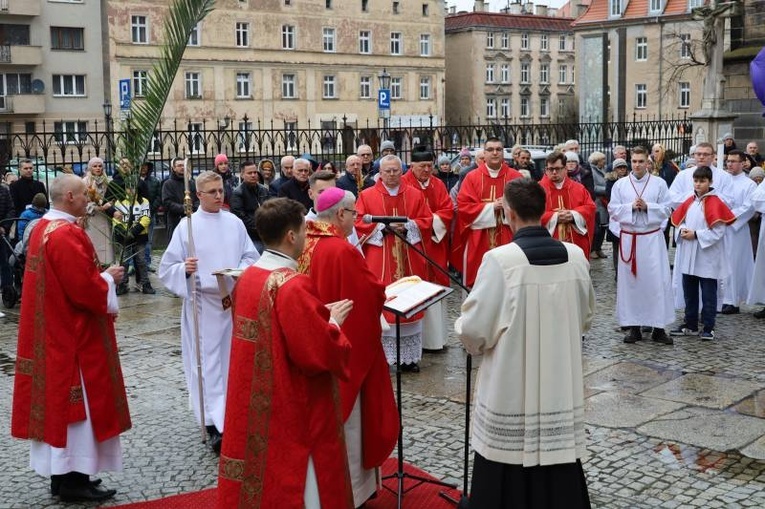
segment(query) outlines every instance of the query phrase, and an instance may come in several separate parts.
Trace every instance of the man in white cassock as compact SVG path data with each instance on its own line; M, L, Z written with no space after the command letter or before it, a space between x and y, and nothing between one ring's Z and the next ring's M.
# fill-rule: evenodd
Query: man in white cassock
M455 331L470 354L483 356L478 374L471 442L475 451L470 506L483 509L503 509L507 507L550 509L565 507L569 509L590 508L590 503L581 460L585 452L584 409L581 340L583 332L589 328L595 307L594 292L585 255L578 246L553 239L540 221L545 209L546 195L541 185L523 177L507 184L504 191L504 212L514 236L512 242L490 250L484 255L471 292L462 307L462 313L455 324Z
M727 157L727 170L731 177L731 182L729 188L730 205L731 210L736 217L736 221L725 229L725 238L724 247L729 268L729 275L724 280L722 286L723 297L722 314L736 314L740 312L739 304L746 301L749 294L754 268L754 259L748 222L753 217L754 213L750 197L758 185L743 172L744 153L738 150L732 150Z
M226 268L245 268L258 260L259 254L251 240L242 221L222 207L224 196L221 176L209 171L205 171L196 177L196 193L200 201L200 208L190 216L196 257L190 257L188 251L188 218L182 218L161 260L158 276L168 290L184 299L181 318L182 356L189 397L197 421L205 425L210 436L210 445L216 453L220 452L223 429L232 332L232 312L223 305L222 294L229 295L234 286L233 278L224 277L225 289L221 289L213 272ZM201 348L204 417L200 417L198 372L197 368L192 285L196 285L198 300L198 311L197 315Z
M664 344L672 344L672 339L666 334L665 327L675 321L671 287L667 284L671 279L667 248L663 236L663 230L670 214L669 195L666 183L661 177L652 175L647 171L649 162L646 150L637 146L631 153L631 173L614 183L608 208L610 219L609 229L619 240L620 249L617 259L617 288L616 315L620 326L629 328L623 342L633 343L642 339L641 326L649 326L654 328L651 334L651 339Z
M752 278L752 282L747 302L749 304L761 304L765 303L765 228L760 228L757 254ZM752 194L750 198L754 211L765 214L765 182L758 185ZM754 313L753 316L760 319L765 318L765 307L763 309Z

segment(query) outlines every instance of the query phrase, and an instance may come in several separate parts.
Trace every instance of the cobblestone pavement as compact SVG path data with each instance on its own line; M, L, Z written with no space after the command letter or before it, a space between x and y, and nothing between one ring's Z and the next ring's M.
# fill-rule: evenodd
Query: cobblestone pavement
M597 317L584 342L585 385L588 456L584 464L594 508L710 508L765 507L765 377L765 321L752 318L752 308L742 308L742 315L718 316L718 339L708 344L693 338L678 339L673 347L647 341L625 345L614 320L614 283L610 260L592 260L592 272L598 300ZM199 429L193 424L182 374L179 338L179 300L160 290L155 297L134 293L121 298L122 311L118 321L118 338L134 428L123 436L124 472L103 475L105 485L119 490L111 506L211 487L216 483L217 459L201 445ZM443 353L425 353L420 373L403 376L404 446L406 460L443 479L462 486L465 383L465 355L452 334ZM48 480L37 476L28 467L28 443L10 438L10 409L16 341L17 307L0 320L0 427L0 465L5 474L0 485L0 509L12 508L65 507L49 496ZM459 291L448 302L452 319L459 313Z

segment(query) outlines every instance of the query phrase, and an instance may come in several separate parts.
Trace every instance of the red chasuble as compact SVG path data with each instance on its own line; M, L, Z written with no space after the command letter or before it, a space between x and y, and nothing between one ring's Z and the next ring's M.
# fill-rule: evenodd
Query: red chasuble
M95 437L99 442L112 438L129 429L131 424L114 331L114 318L107 313L108 284L100 275L100 268L96 253L88 236L78 225L60 219L52 220L42 219L31 234L22 295L12 413L12 435L17 438L37 440L59 448L67 446L67 425L86 419L80 373L87 393L91 422Z
M306 274L314 281L321 301L327 304L348 298L354 302L353 309L342 325L342 330L352 345L349 365L350 378L339 383L343 420L347 420L359 395L361 400L362 447L364 468L370 469L379 466L388 458L396 444L399 429L398 412L393 394L387 361L380 341L381 333L380 315L385 301L384 287L368 267L362 255L352 246L335 226L321 221L308 221L306 246L298 262L300 272Z
M423 189L411 170L410 171L403 175L402 180L407 183L413 188L422 192L431 213L438 216L446 228L446 235L437 243L433 238L434 230L427 235L423 234L423 243L427 254L443 268L447 270L449 256L451 223L454 213L454 208L445 185L440 179L431 176L427 187ZM450 282L449 278L444 274L428 264L428 276L427 280L444 286L449 286Z
M552 233L553 237L558 240L575 244L581 248L589 261L590 249L595 230L595 221L596 207L588 191L583 185L568 178L564 180L563 188L559 189L545 176L539 182L546 192L546 209L541 219L542 226L546 226L556 211L563 209L575 211L582 215L586 223L587 233L583 235L576 230L573 224L558 224Z
M467 286L472 286L484 255L489 250L512 241L512 232L504 222L504 215L502 211L495 212L496 227L481 229L472 229L471 226L481 213L486 205L503 196L505 184L523 175L503 162L497 178L492 178L485 164L467 174L460 188L457 199L457 227L452 252L452 264L463 273L463 278Z
M432 215L421 193L402 181L397 196L391 196L381 180L374 186L363 191L359 195L356 205L358 216L356 227L359 236L370 234L378 224L365 224L362 219L365 214L384 216L405 216L416 223L423 238L431 234L432 222ZM363 249L367 263L372 272L386 285L406 276L416 275L424 279L428 278L427 263L422 256L412 249L394 234L384 232L382 247L365 242ZM408 320L402 319L402 323L419 320L422 316L418 314ZM390 323L395 322L395 317L386 313L386 319ZM424 250L420 242L417 247Z
M314 460L322 508L353 509L353 504L343 432L343 422L336 377L347 379L350 344L338 328L329 324L329 312L320 300L310 279L289 269L266 270L253 266L246 270L236 284L233 294L234 322L225 419L225 432L219 464L218 505L221 509L242 508L302 508L309 455Z
M711 228L715 226L719 223L723 223L727 225L732 224L737 219L734 214L717 195L705 194L701 199L705 218L707 225ZM691 196L676 209L672 212L671 219L673 226L677 227L681 225L685 218L690 207L696 199L695 195Z

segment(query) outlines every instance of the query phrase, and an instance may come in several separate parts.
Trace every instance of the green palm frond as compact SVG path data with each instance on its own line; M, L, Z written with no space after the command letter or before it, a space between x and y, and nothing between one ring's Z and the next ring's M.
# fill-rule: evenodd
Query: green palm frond
M214 8L215 0L174 0L167 13L164 24L161 53L148 74L146 95L143 100L132 102L128 119L123 130L123 135L118 145L120 156L129 159L133 169L131 177L137 178L138 170L149 150L152 139L182 60L191 32Z

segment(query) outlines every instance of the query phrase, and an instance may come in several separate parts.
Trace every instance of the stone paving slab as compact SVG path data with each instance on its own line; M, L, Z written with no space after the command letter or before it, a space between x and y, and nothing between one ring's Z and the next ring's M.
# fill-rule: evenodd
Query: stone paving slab
M688 407L660 417L637 428L638 432L651 436L690 443L695 446L720 451L739 450L765 435L765 421L757 418L730 413L715 411L707 408L693 407Z
M731 410L741 414L749 415L761 418L765 418L765 390L761 390L753 395L745 399L731 408Z
M666 414L670 413L686 406L685 404L643 397L620 391L618 392L603 392L590 397L585 400L585 421L590 424L601 426L617 428L633 428Z
M631 362L619 362L592 373L584 378L585 388L595 391L609 391L616 390L627 393L637 394L678 377L680 373L673 371Z
M760 388L759 384L743 380L691 373L675 379L640 394L646 397L659 398L703 407L721 409L728 407L750 396Z

